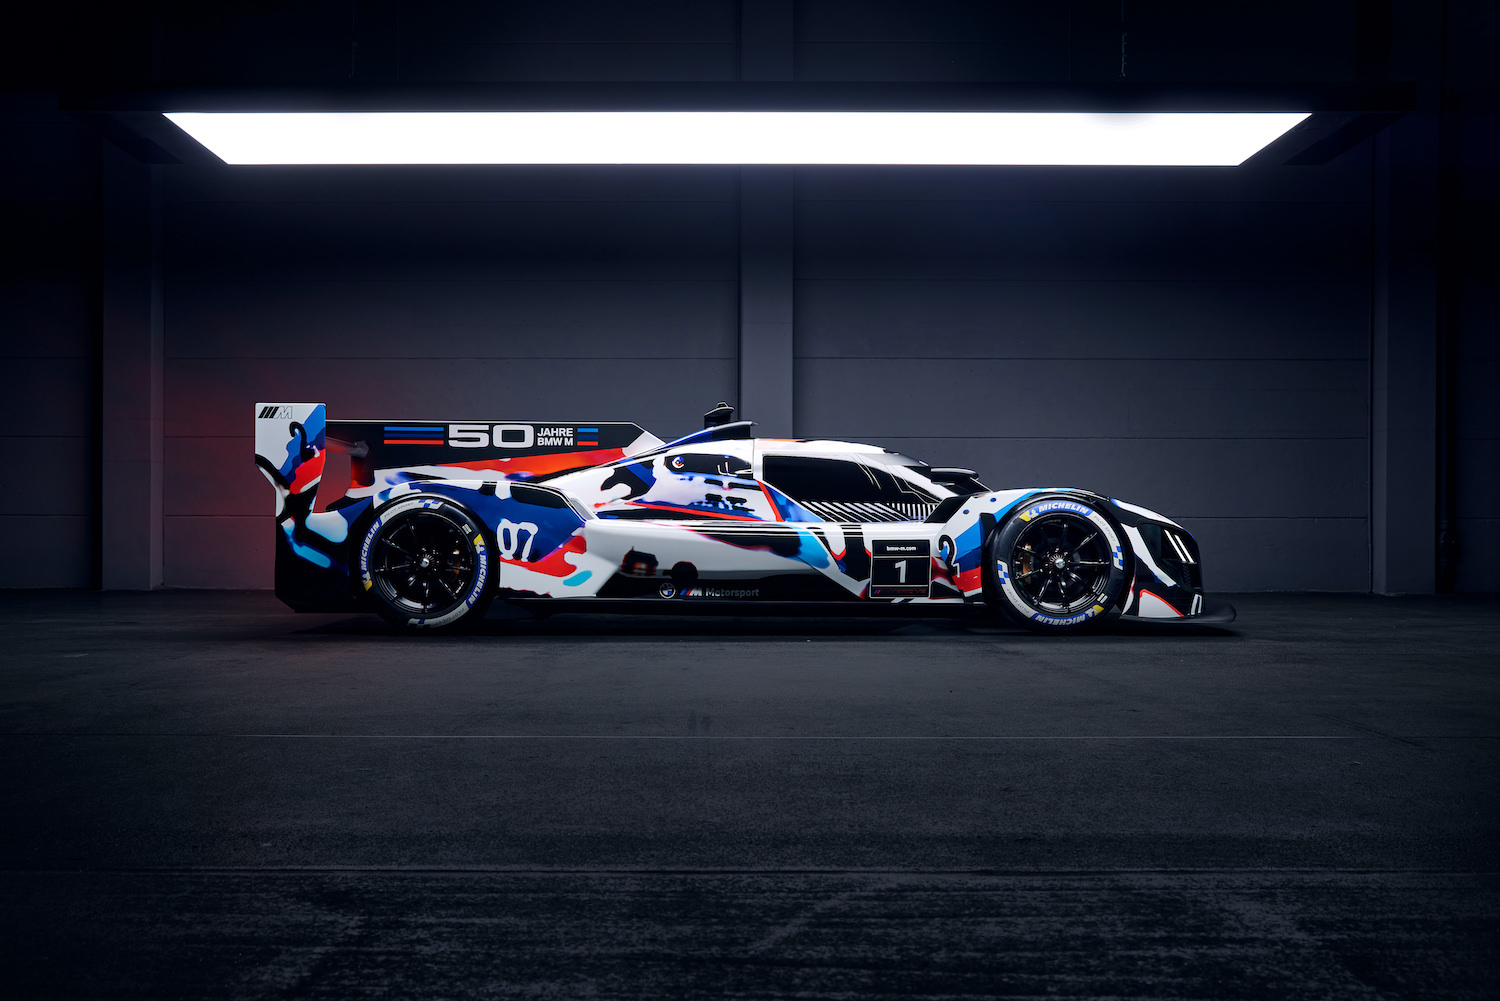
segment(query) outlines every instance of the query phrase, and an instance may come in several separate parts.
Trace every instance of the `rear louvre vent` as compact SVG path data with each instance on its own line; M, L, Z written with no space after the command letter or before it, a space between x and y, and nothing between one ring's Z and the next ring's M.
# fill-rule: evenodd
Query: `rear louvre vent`
M923 521L936 509L937 503L919 502L857 503L822 501L807 501L803 505L826 521L846 523L869 523Z

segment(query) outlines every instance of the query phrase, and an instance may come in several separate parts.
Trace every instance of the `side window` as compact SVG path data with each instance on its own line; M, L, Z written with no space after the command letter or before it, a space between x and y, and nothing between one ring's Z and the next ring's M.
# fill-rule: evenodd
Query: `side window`
M750 464L744 459L734 456L703 453L679 453L667 458L665 465L673 472L750 477L751 473Z
M763 461L764 479L798 501L852 504L911 504L932 502L936 499L915 485L894 476L883 469L847 460L816 457L767 455Z

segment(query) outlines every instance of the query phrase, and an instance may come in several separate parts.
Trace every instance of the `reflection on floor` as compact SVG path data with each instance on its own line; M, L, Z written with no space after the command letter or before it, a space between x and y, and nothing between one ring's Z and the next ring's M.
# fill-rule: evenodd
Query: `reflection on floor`
M10 996L73 998L581 996L946 997L1004 994L1057 997L1488 998L1500 992L1493 942L1500 940L1500 601L1299 595L1233 595L1241 617L1229 630L1044 639L983 620L498 614L472 635L396 636L372 616L293 616L264 593L23 593L1 595L4 824L0 824L0 954Z

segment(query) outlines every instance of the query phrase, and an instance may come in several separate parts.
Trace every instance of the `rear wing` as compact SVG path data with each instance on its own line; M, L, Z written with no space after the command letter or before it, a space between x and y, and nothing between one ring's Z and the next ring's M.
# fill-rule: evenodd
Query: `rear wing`
M660 440L633 423L521 422L470 421L450 422L351 420L330 422L327 434L330 448L351 455L352 487L366 487L379 482L381 470L419 470L425 476L528 479L561 471L604 464L660 446Z
M320 403L256 404L255 435L255 463L276 489L278 521L287 516L289 506L310 508L320 483L327 451L325 405ZM305 498L306 504L291 504L294 498Z
M350 455L350 492L414 478L528 479L561 471L599 465L658 448L664 443L635 424L616 422L551 422L327 420L325 404L263 403L256 405L256 463L277 490L277 517L300 519L309 512L321 480L326 452L333 451Z

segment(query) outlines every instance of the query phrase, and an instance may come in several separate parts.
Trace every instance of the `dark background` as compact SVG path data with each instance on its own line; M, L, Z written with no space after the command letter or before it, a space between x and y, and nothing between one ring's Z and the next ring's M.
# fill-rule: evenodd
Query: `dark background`
M185 590L271 585L272 493L250 461L254 402L323 400L341 417L633 420L668 438L726 398L772 429L877 441L935 462L975 465L991 484L1077 483L1164 510L1200 535L1210 590L1500 591L1495 395L1500 289L1493 248L1500 142L1494 3L1088 2L347 2L45 4L0 13L0 400L0 586L32 588L0 601L0 980L5 998L978 997L1488 1000L1500 995L1500 830L1495 597L1238 594L1234 629L1040 638L984 620L495 614L468 636L401 637L369 615L293 615L269 593ZM380 84L786 80L1199 86L1415 83L1416 111L1323 165L1169 169L880 169L306 168L140 163L75 115L82 91L286 84L285 94Z
M269 587L272 495L250 462L253 402L325 400L333 417L633 420L666 438L690 431L714 402L739 399L745 176L732 168L418 168L141 166L67 113L67 92L79 86L765 80L759 24L781 31L782 75L801 81L1110 83L1133 83L1416 82L1419 111L1320 167L1259 163L1240 168L799 168L791 172L792 431L876 442L937 463L975 466L991 485L1080 484L1163 510L1200 536L1210 590L1500 591L1499 449L1490 412L1500 368L1500 279L1496 279L1496 7L1482 2L1139 2L1116 3L944 2L366 2L178 3L60 6L4 14L0 298L4 558L0 587Z

